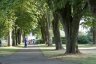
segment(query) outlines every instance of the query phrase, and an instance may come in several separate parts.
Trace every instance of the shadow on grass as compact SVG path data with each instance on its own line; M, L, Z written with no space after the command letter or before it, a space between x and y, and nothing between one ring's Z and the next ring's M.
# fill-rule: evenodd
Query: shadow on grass
M42 51L58 51L55 49L39 49Z

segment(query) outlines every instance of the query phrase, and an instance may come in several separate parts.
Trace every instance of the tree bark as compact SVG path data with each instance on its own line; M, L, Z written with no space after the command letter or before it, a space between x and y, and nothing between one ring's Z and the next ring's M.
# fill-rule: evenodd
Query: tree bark
M95 15L96 17L96 0L88 0L89 5L91 10L94 16Z
M45 28L41 26L40 30L41 28L42 39L44 44L45 42L45 33L44 35L45 32L43 28Z
M17 32L18 44L21 44L22 40L22 33L20 29L18 29Z
M62 22L64 27L67 44L66 42L66 54L74 54L79 53L78 47L77 43L78 45L77 40L78 32L80 20L81 17L76 16L72 17L71 10L71 6L68 2L65 7L66 8L62 8L60 11L60 12L63 22Z
M89 5L92 12L95 17L96 15L96 0L88 0ZM95 27L96 21L92 21L94 22L92 23L93 25L93 29L92 27L93 31L93 44L96 44L96 25Z
M47 26L49 36L48 37L48 43L49 41L48 46L52 46L52 38L50 30L51 30L51 12L49 11L48 10L46 15L47 23L46 27Z
M96 44L96 22L94 21L92 22L93 28L92 26L93 38L93 44Z
M49 46L53 45L52 44L50 41L50 33L49 35L50 31L49 33L49 27L47 19L45 15L44 14L42 18L39 22L39 24L41 28L41 31L43 42Z
M46 22L45 34L47 35L45 35L46 43L48 46L51 46L50 39L49 28Z
M57 12L54 12L53 14L54 20L52 22L53 28L54 40L56 48L56 50L58 50L63 49L61 40L60 36L59 25L59 16Z
M16 47L18 44L18 37L17 30L17 26L15 26L15 37Z
M12 29L9 29L8 38L8 46L12 46Z
M16 46L15 35L15 30L13 28L12 35L12 46Z

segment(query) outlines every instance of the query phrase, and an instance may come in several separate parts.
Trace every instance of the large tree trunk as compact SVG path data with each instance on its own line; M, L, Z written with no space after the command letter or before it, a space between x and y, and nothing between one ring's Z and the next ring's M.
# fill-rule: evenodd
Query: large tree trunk
M53 28L54 40L56 48L56 50L58 50L63 49L62 44L60 37L59 24L59 16L57 12L55 12L53 13L54 19L52 22Z
M45 33L46 35L45 34L46 43L49 47L50 45L51 47L52 43L50 43L50 37L48 24L46 23Z
M45 16L45 14L39 22L41 29L41 31L43 42L49 46L53 45L52 44L51 42L50 44L50 33L49 35L50 31L49 33L49 27L47 19Z
M66 47L66 53L68 54L72 53L73 54L78 53L78 49L76 48L78 48L77 43L77 39L79 26L79 21L74 21L76 20L72 21L71 21L67 19L66 21L64 20L63 19L65 30L65 35L67 40ZM70 17L70 19L71 19L71 18ZM74 26L74 24L75 24L75 25Z
M46 27L45 29L45 24L41 18L38 23L40 27L42 36L42 39L43 43L46 43L45 35L46 37L45 32Z
M16 46L15 35L15 30L13 28L12 35L12 46Z
M17 38L18 36L18 44L21 44L22 40L22 33L20 29L17 30L17 36L18 34Z
M23 36L22 31L21 29L20 36L20 45L23 41Z
M95 17L96 15L96 0L88 0L89 5L92 12ZM93 44L96 44L96 25L95 27L96 21L93 21L93 29L92 27L93 31Z
M47 25L46 26L48 30L48 43L49 41L48 46L52 46L52 38L50 30L51 30L51 12L49 11L47 11L46 20L47 18Z
M93 38L93 44L96 44L96 22L94 21L92 22L93 28L92 26Z
M8 38L8 46L12 46L12 29L9 29Z
M96 17L96 0L88 0L89 5L91 10L94 16L95 15Z
M71 6L68 2L65 7L66 8L62 8L60 11L60 13L62 17L63 22L62 22L64 26L65 34L67 43L66 44L66 54L74 54L79 53L77 42L77 40L79 25L80 19L81 17L76 16L72 17L71 11L72 13L71 8Z
M18 44L18 37L17 30L17 26L15 26L15 37L16 47Z
M43 43L47 42L45 40L45 33L44 35L45 32L43 28L45 28L41 26L40 28L41 30L42 37ZM41 25L41 24L40 23L40 25Z

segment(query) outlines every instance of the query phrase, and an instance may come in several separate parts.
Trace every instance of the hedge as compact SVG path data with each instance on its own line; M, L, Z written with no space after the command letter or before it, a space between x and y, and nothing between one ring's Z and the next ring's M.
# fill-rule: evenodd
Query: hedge
M78 44L90 44L88 43L92 42L92 37L83 35L82 36L78 36ZM65 37L61 37L62 44L66 44L66 38ZM44 44L42 40L43 39L40 39L35 42L38 44ZM52 37L52 41L54 44L54 37Z

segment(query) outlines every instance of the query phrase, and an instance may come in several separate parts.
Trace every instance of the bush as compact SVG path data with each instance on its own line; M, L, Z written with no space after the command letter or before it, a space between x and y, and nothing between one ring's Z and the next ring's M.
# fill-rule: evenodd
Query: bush
M87 36L90 42L93 42L93 37L91 36Z
M42 39L38 39L40 40L36 40L36 44L44 44Z
M87 35L86 36L84 35L80 36L78 36L78 44L90 44L88 43L92 42L92 37L91 37ZM66 38L65 37L61 37L62 44L66 44ZM42 39L40 39L35 41L37 42L35 43L40 44L44 44ZM54 41L54 37L52 37L52 42L55 43Z
M78 36L78 43L81 44L89 44L91 39L87 36L81 35L83 36Z
M65 37L61 37L62 44L66 44L66 38Z
M61 37L62 44L65 44L66 42L66 41L65 37ZM54 36L52 39L53 44L54 42L55 44L54 40Z
M83 36L78 36L78 41L77 39L78 43L79 44L90 44L88 43L92 42L92 37L91 37L87 35L81 35ZM61 37L62 44L66 44L66 38L65 37ZM54 36L53 38L53 44L54 42Z

